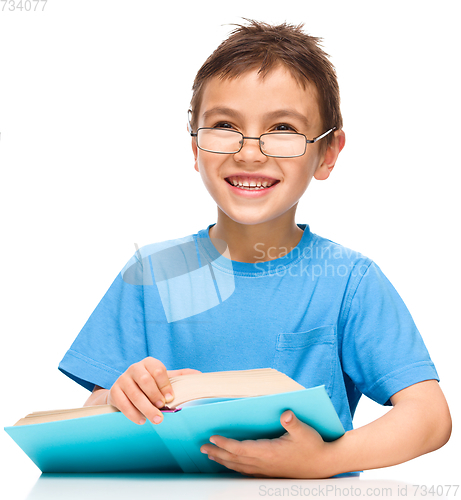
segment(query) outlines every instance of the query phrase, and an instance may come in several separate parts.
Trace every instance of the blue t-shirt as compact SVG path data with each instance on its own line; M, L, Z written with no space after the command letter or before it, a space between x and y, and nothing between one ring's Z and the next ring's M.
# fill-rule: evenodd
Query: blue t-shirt
M438 375L412 318L401 298L376 264L364 256L310 232L309 226L300 224L304 232L300 243L285 256L264 262L248 263L233 261L223 256L222 242L209 240L209 227L191 236L145 246L139 249L120 272L60 363L59 370L91 391L95 384L108 389L129 366L148 356L159 359L168 370L192 368L205 372L273 367L285 373L307 388L324 384L346 430L352 429L352 417L362 393L381 404L390 404L389 398L398 391L423 380L438 379ZM255 257L263 256L263 251L256 246Z

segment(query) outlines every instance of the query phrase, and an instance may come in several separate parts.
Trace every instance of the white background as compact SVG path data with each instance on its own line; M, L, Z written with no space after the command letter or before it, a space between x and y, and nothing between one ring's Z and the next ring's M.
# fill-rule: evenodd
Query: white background
M329 180L313 181L299 205L296 222L309 224L312 231L361 252L375 260L396 287L411 312L436 365L454 419L453 439L441 450L396 467L364 473L361 480L380 480L424 484L459 484L459 333L460 282L459 257L460 182L459 131L461 73L459 67L459 1L291 1L285 2L232 0L183 2L96 0L48 0L43 12L8 11L10 3L0 15L1 328L1 425L7 426L34 410L81 406L89 393L57 371L57 364L121 268L139 245L189 235L216 221L216 208L195 171L185 121L195 73L210 53L245 16L271 23L305 23L305 32L324 38L324 47L336 66L341 90L346 145ZM0 436L2 488L8 499L25 499L39 476L39 471L3 431ZM359 404L355 425L363 425L387 411L366 399ZM59 483L65 499L70 483ZM39 498L36 485L29 498ZM219 484L209 497L219 496Z

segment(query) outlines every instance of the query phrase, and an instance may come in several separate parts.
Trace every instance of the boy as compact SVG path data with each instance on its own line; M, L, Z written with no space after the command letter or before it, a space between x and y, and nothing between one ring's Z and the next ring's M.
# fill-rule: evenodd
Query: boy
M438 375L409 312L388 280L371 260L310 232L308 225L294 223L297 204L312 179L327 180L346 141L339 106L339 91L334 69L315 38L305 35L299 26L271 26L253 21L235 30L204 63L194 82L189 124L196 169L218 207L218 222L192 236L142 247L124 267L61 362L59 369L92 392L86 405L111 403L137 424L162 422L161 407L173 397L169 377L197 372L272 367L284 372L306 387L324 384L347 432L335 442L325 444L318 434L288 410L280 416L287 433L277 439L240 442L215 435L201 449L208 457L233 470L253 476L323 478L346 472L394 465L439 448L449 440L452 419L438 382ZM394 407L380 419L353 431L352 418L361 394Z

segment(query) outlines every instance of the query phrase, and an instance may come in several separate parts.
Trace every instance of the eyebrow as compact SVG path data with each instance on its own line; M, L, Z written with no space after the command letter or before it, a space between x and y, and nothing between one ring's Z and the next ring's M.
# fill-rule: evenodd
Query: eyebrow
M281 109L265 114L263 119L269 120L273 120L282 118L287 117L294 118L302 122L307 128L310 124L310 121L302 114L292 109ZM231 108L225 107L215 107L208 110L203 113L203 120L211 117L214 115L225 115L240 119L242 118L242 115L237 111Z
M240 113L236 111L231 108L225 107L215 107L208 110L203 113L203 117L206 121L206 119L211 117L214 115L227 115L236 118L240 118L242 117Z
M300 121L307 127L310 125L310 121L302 114L294 110L290 109L282 109L266 114L264 118L272 120L279 119L286 117L290 117L296 119Z

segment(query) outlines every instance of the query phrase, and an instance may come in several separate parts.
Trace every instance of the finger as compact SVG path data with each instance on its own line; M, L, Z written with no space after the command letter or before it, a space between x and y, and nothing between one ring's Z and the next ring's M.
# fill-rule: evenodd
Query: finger
M216 449L220 450L224 450L230 454L240 457L247 457L252 458L260 455L267 440L246 440L240 441L217 435L210 438L210 442L214 444Z
M250 464L246 464L229 461L220 458L215 456L209 456L209 459L218 463L229 469L240 473L244 475L260 477L266 477L262 475L260 469L256 466Z
M163 415L151 402L133 379L129 377L125 377L120 382L119 386L125 395L135 408L138 410L150 421L155 424L160 423L163 419Z
M145 423L146 419L144 415L133 405L119 386L114 386L109 393L108 399L108 403L114 406L120 410L127 418L136 424L141 425Z
M132 378L150 401L153 404L159 408L162 408L165 404L165 397L159 387L154 375L148 368L152 370L152 366L145 366L150 364L145 360L132 365L126 372L127 376ZM157 369L162 370L162 366L166 373L166 368L159 362L161 366ZM155 362L153 366L159 366ZM158 360L151 358L154 362Z
M154 379L157 386L162 395L161 399L163 403L171 401L174 399L174 392L169 379L166 368L160 361L150 357L145 359L143 365L145 368L151 375ZM158 400L153 403L155 404Z
M220 448L214 446L210 448L210 445L206 445L201 447L200 451L205 454L207 454L210 459L216 461L218 460L236 464L241 463L241 458L227 451Z
M247 447L231 446L231 447L236 453L233 452L218 446L214 446L210 444L206 444L201 447L200 451L216 459L223 460L232 463L240 464L253 465L258 464L259 458L252 455L251 452L244 448Z

